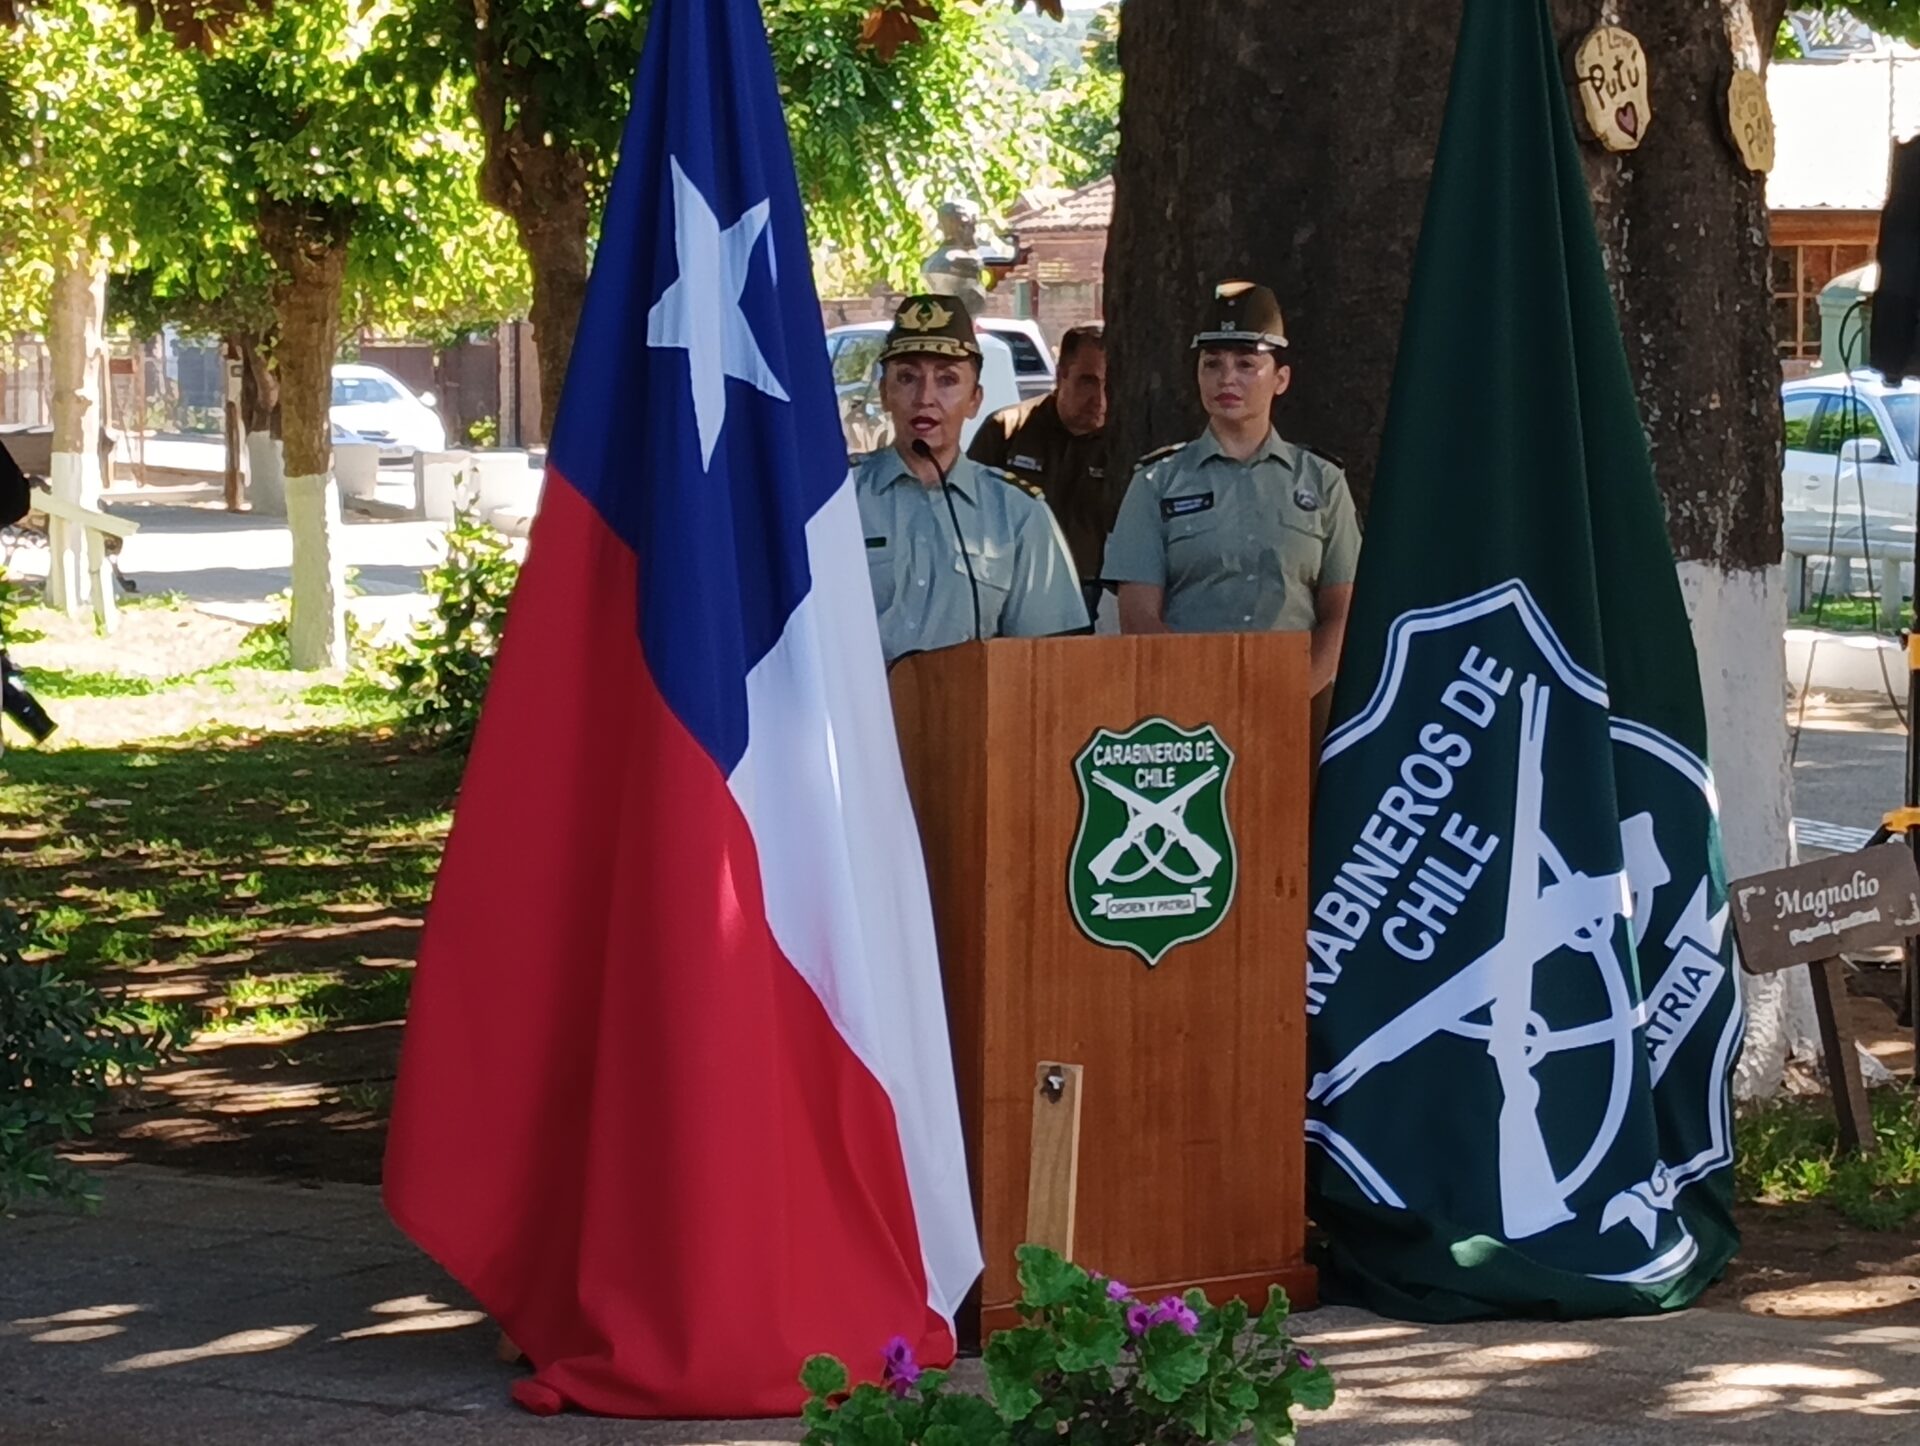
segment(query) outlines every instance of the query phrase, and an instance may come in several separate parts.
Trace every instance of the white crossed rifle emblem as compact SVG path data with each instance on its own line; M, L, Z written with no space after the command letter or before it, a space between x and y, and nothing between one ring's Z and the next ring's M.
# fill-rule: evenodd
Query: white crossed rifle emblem
M1128 825L1087 864L1090 872L1098 884L1131 884L1155 873L1181 884L1193 885L1214 875L1222 860L1220 852L1189 828L1184 817L1186 808L1201 791L1222 776L1218 765L1210 767L1163 799L1150 800L1095 770L1090 780L1122 802L1128 810ZM1193 863L1195 873L1181 873L1167 863L1168 857L1177 845ZM1144 861L1129 872L1120 872L1120 867L1137 849ZM1161 833L1157 847L1148 842L1149 833L1156 828Z

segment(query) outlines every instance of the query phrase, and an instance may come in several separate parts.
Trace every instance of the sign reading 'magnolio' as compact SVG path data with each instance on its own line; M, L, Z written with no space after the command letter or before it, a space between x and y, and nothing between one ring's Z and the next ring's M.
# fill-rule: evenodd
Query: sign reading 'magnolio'
M1751 973L1765 973L1837 956L1846 951L1876 948L1898 943L1920 930L1920 872L1907 845L1898 843L1825 858L1744 879L1732 885L1736 933L1744 966Z

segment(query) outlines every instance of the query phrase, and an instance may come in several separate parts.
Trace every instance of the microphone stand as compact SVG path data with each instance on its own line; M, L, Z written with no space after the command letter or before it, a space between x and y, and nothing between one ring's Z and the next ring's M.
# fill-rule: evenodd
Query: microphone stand
M943 468L930 447L924 440L917 438L911 442L911 450L917 456L932 463L938 477L941 489L945 497L960 554L969 580L974 624L974 641L982 641L982 628L980 602L977 580L966 549L948 479L947 469Z

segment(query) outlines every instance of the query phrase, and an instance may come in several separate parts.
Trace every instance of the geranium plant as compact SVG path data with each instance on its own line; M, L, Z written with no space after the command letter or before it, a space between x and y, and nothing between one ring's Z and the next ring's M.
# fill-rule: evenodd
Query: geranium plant
M1199 1290L1154 1301L1138 1299L1125 1285L1087 1272L1047 1250L1029 1245L1019 1250L1022 1325L993 1335L983 1355L990 1400L952 1389L948 1372L920 1368L906 1342L897 1339L885 1350L881 1383L849 1389L849 1371L833 1356L809 1359L800 1377L811 1396L804 1410L808 1446L1175 1446L1228 1442L1248 1431L1263 1446L1295 1440L1294 1409L1325 1410L1335 1395L1329 1371L1287 1335L1287 1296L1275 1287L1257 1318L1238 1300L1215 1308Z

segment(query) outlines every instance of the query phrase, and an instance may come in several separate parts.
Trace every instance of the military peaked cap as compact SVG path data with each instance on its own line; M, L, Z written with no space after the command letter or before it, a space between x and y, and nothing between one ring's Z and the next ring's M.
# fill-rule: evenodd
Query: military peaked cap
M1235 280L1218 284L1207 304L1199 329L1192 342L1192 348L1233 346L1264 350L1284 348L1288 345L1281 308L1271 288L1245 281Z
M906 298L898 309L879 360L883 363L902 356L923 355L980 360L982 355L970 315L958 297L923 294Z

